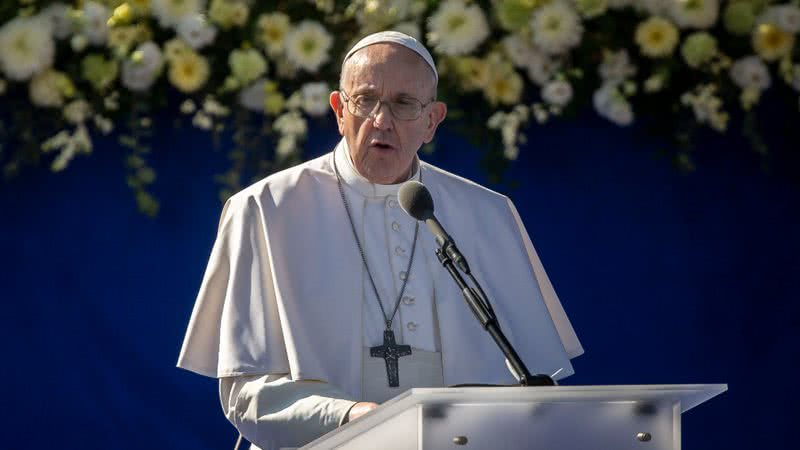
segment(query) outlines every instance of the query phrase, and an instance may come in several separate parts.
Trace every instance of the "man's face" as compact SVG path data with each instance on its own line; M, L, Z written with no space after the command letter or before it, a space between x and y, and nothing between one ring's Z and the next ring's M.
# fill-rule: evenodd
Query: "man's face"
M349 111L342 93L335 91L330 94L330 103L336 115L340 134L345 137L354 164L359 173L371 182L381 184L395 184L408 178L415 154L422 145L431 141L438 125L446 116L446 106L441 102L434 102L424 107L418 119L407 121L395 118L387 102L415 99L426 105L431 101L434 91L433 73L421 57L409 49L398 45L383 43L368 46L354 53L344 66L343 87L349 102L361 95L375 96L381 99L380 107L369 117L358 117Z

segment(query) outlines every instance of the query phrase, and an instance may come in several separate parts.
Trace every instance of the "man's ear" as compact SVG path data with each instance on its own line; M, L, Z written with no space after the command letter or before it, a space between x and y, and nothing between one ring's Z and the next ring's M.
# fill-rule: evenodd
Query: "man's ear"
M343 123L343 102L339 91L331 91L329 98L329 102L332 109L335 115L337 125L340 135L344 136Z
M447 107L445 103L437 101L431 105L431 110L428 116L428 126L424 140L424 143L429 143L433 138L439 124L443 121L446 116L447 111Z

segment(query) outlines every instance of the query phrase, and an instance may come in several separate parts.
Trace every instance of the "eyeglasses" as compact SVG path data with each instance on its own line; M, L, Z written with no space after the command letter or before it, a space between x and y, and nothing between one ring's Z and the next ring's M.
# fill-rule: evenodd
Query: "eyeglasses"
M352 97L348 96L342 89L340 92L344 96L344 101L348 106L348 111L352 114L358 117L367 118L372 116L378 112L382 103L387 104L394 117L400 120L407 121L411 121L419 118L424 108L434 102L432 100L424 104L417 99L410 97L403 98L398 100L390 101L381 100L378 96L370 94L359 95Z

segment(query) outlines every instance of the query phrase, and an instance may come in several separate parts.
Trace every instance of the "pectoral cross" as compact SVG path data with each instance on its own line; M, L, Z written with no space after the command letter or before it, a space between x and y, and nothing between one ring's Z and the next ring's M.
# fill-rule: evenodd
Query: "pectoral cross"
M383 345L370 348L370 353L372 357L383 358L385 361L389 387L399 387L398 359L399 357L411 355L411 347L408 345L397 345L393 331L389 329L384 331L384 341Z

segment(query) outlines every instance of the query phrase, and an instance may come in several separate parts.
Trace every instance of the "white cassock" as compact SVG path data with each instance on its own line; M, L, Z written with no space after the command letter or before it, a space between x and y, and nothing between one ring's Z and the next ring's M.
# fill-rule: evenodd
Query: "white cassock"
M344 139L333 152L268 177L231 197L224 207L217 236L182 347L177 367L220 379L220 398L227 417L249 441L266 450L302 445L337 427L355 401L384 401L412 387L432 387L466 383L515 384L498 347L473 316L460 291L435 256L436 242L422 223L411 268L407 274L416 221L404 213L397 202L398 185L374 185L359 175L353 166ZM428 186L436 206L436 215L456 241L491 301L502 329L532 373L555 374L557 380L573 373L570 359L584 352L552 287L513 204L507 197L418 160L412 177ZM387 313L391 314L404 280L408 281L392 326L398 343L412 346L412 355L398 359L400 387L389 388L383 359L369 357L369 347L383 344L384 320L353 236L353 232L337 186L334 157L372 276Z

